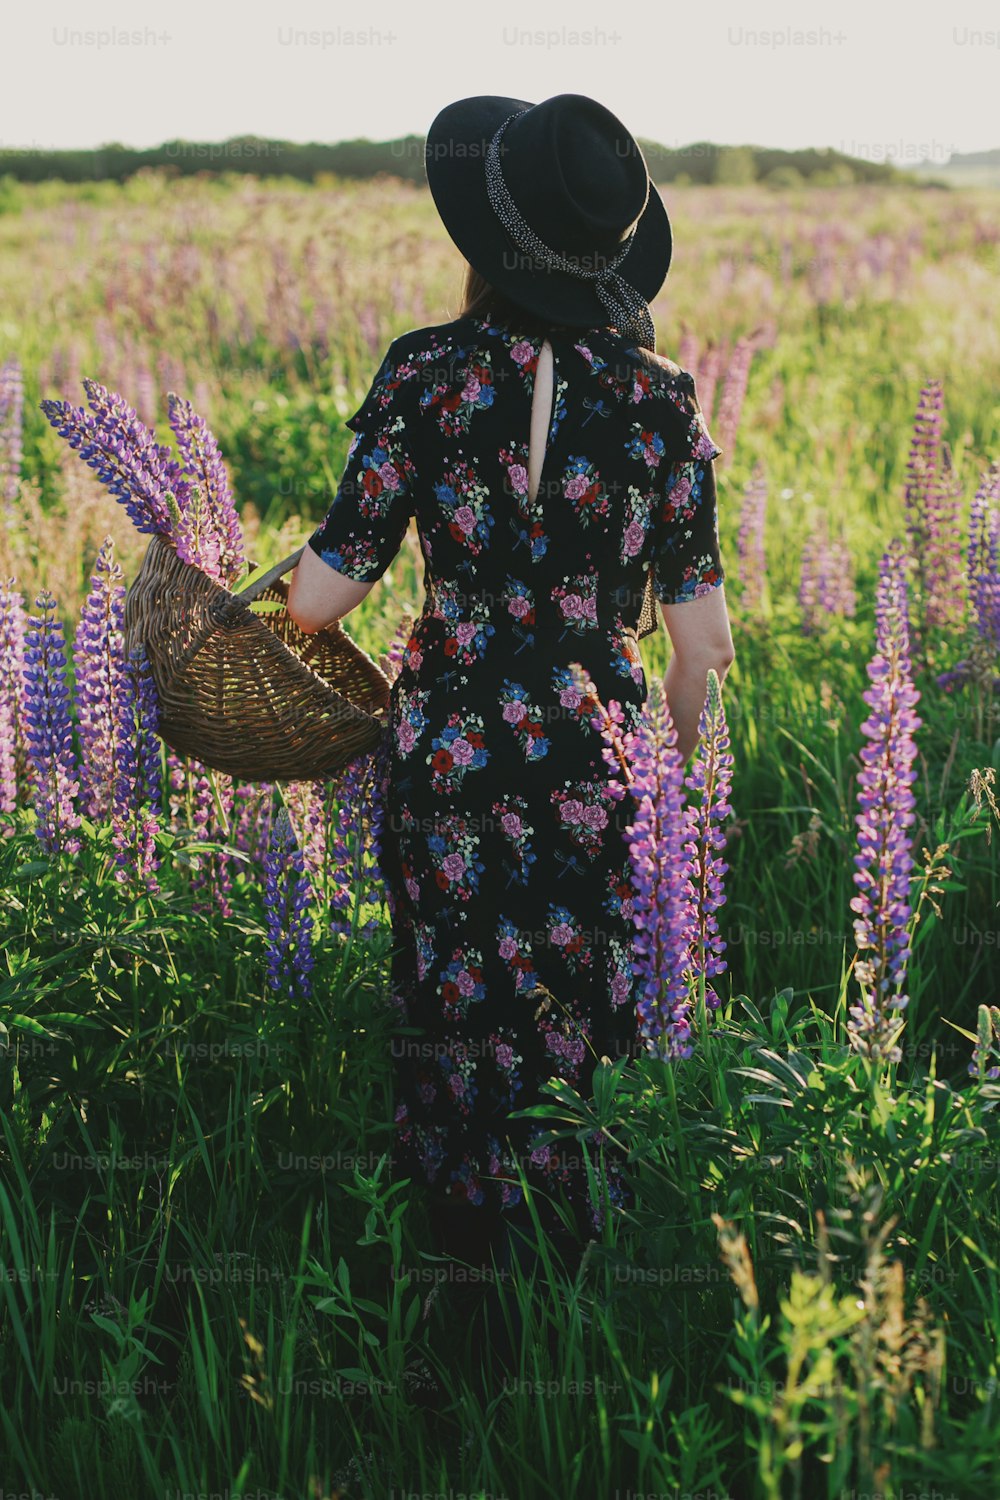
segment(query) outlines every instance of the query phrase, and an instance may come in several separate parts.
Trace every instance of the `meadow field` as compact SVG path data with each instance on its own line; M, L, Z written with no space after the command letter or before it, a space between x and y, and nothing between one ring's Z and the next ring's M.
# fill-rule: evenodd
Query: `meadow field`
M732 777L714 865L722 963L691 967L691 1055L595 1059L589 1094L552 1078L548 1116L560 1150L598 1130L629 1150L635 1209L604 1214L575 1277L538 1235L539 1280L508 1285L526 1325L517 1376L479 1388L476 1341L456 1319L462 1271L434 1258L420 1189L386 1181L393 1118L388 920L378 872L380 817L371 756L329 783L242 784L166 751L153 734L148 679L121 662L120 604L149 541L39 403L85 404L84 379L116 393L161 444L173 442L167 397L186 398L219 444L251 565L277 562L321 521L343 472L354 412L393 336L457 315L462 265L423 188L388 177L365 182L166 178L152 171L118 184L0 184L0 1488L56 1500L450 1496L619 1500L980 1500L1000 1490L1000 604L1000 195L984 187L666 188L675 258L654 309L659 349L691 371L716 442L722 548L737 656L697 766ZM392 676L423 590L413 529L397 559L345 628ZM663 675L670 645L664 632L641 645L649 681Z

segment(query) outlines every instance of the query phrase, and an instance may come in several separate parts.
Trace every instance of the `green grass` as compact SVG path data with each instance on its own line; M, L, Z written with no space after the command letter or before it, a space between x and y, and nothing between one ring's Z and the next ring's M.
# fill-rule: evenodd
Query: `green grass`
M42 857L25 810L0 850L0 1483L65 1499L236 1493L318 1499L406 1494L742 1497L985 1496L997 1489L1000 1197L999 1084L966 1073L980 1006L997 1002L998 839L969 781L1000 766L1000 724L981 698L942 693L934 678L966 652L960 631L931 633L916 667L919 709L914 943L902 1061L878 1075L848 1048L844 1015L852 1002L854 812L878 556L903 524L902 493L912 417L923 381L944 380L947 430L968 501L998 444L995 195L856 188L786 192L671 189L676 261L655 309L662 351L675 354L685 326L703 342L764 327L737 439L718 466L722 537L738 655L724 692L735 762L723 1001L690 1060L672 1069L649 1058L596 1067L584 1096L553 1082L546 1117L569 1140L599 1126L630 1151L636 1209L609 1218L572 1279L536 1233L537 1277L508 1287L526 1322L519 1370L482 1388L461 1268L435 1260L421 1191L386 1179L392 1115L387 917L372 935L333 936L318 905L313 998L279 1002L266 987L261 879L253 862L234 862L230 916L204 910L191 881L199 843L185 810L160 835L164 895L128 903L110 878L109 830L89 827L76 862ZM290 553L321 518L346 456L350 415L392 335L455 314L459 265L424 193L391 183L302 188L145 180L87 195L46 184L0 221L0 354L22 359L27 387L24 496L0 543L0 573L56 588L65 619L75 619L103 529L113 530L129 577L143 546L36 410L41 396L83 397L59 375L59 360L138 400L137 370L169 352L156 407L165 441L165 390L180 383L221 439L258 563ZM852 548L858 612L806 637L795 600L802 543L822 511ZM422 594L413 538L348 627L377 656ZM758 459L769 482L766 591L759 611L744 610L736 547L740 496ZM648 674L666 667L663 636L643 643ZM880 245L898 268L868 275ZM832 284L822 265L834 222Z

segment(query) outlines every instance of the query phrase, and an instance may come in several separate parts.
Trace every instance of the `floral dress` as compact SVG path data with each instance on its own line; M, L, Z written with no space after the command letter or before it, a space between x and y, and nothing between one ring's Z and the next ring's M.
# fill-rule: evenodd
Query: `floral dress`
M392 687L383 796L382 866L393 927L392 990L403 1028L392 1044L396 1097L393 1169L450 1197L504 1207L519 1202L518 1167L532 1186L579 1209L598 1144L540 1147L545 1120L508 1114L548 1100L539 1085L554 1075L586 1096L599 1058L640 1051L634 991L627 825L631 798L612 800L600 737L569 667L579 661L604 701L618 700L631 728L648 692L635 631L649 567L658 600L675 605L722 585L713 459L722 451L708 434L690 373L631 345L612 329L551 332L554 395L537 497L529 499L528 446L533 384L542 338L465 316L394 339L358 412L348 422L355 435L340 488L310 544L325 563L354 580L371 583L390 566L413 519L424 560L426 598ZM606 1156L613 1196L622 1197L619 1167Z

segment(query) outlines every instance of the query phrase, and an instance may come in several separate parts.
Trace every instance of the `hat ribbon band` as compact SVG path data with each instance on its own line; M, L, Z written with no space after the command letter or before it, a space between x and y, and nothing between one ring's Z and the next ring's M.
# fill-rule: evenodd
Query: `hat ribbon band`
M500 140L507 125L521 112L514 112L505 119L493 137L486 152L485 165L488 196L495 214L517 247L525 254L531 255L548 268L594 282L596 292L609 315L609 323L625 336L633 338L650 349L655 349L655 331L647 301L617 270L631 247L635 232L634 224L616 254L600 271L582 268L575 262L546 245L520 215L503 175L500 163Z

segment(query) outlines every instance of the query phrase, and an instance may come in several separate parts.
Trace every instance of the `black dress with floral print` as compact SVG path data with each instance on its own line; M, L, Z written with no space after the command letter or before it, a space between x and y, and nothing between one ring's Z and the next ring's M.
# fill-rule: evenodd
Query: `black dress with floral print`
M529 501L528 448L533 382L542 338L470 315L394 339L360 408L348 423L355 433L341 486L309 545L336 571L361 582L377 580L394 559L412 519L424 558L426 598L393 685L383 798L382 864L393 927L392 992L405 1028L393 1042L396 1101L393 1171L479 1205L493 1193L502 1208L519 1202L518 1166L529 1183L579 1209L587 1200L587 1167L599 1145L538 1147L546 1121L509 1113L547 1100L538 1085L554 1075L586 1095L599 1058L637 1051L628 852L624 836L631 798L611 799L601 741L569 668L581 662L605 702L616 699L634 724L648 691L635 631L649 567L658 600L676 605L722 584L713 460L721 451L708 434L689 372L631 345L613 329L552 332L554 396L537 496ZM613 1196L622 1197L619 1165L606 1152Z

